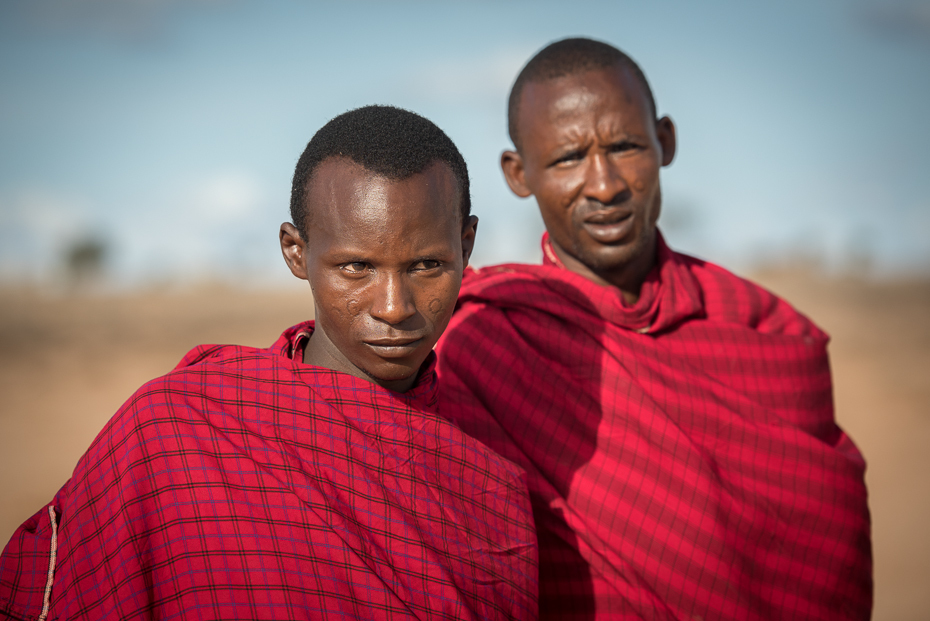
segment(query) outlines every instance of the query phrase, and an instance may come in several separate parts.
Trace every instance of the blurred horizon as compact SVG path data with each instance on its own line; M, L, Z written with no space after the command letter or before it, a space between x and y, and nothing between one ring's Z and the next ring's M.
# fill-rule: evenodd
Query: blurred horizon
M771 6L718 0L698 5L679 0L652 3L598 2L398 2L388 5L360 0L339 4L234 0L7 0L0 13L0 285L43 285L88 279L122 291L168 283L212 281L236 285L278 286L292 279L279 255L276 230L288 217L290 179L298 156L314 132L334 115L365 104L386 103L414 110L442 126L464 154L471 173L474 211L481 219L474 264L538 261L542 225L534 203L511 195L498 169L499 155L510 146L506 131L506 100L512 80L533 53L554 39L586 35L619 46L641 64L656 94L659 112L673 117L680 137L677 160L663 172L663 212L659 225L674 248L743 272L768 267L804 265L827 273L878 277L930 275L930 123L924 119L930 88L930 3L893 0L786 2Z

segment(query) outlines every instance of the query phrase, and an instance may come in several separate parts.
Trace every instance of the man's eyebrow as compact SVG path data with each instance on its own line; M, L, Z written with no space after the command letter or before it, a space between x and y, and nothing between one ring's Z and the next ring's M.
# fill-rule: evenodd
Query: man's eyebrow
M634 140L641 140L646 139L646 134L634 128L629 127L629 125L625 123L612 122L598 127L597 133L599 137L604 137L608 138L613 142L621 141L625 139Z
M578 155L582 155L587 152L588 148L586 147L564 147L566 148L554 150L549 159L552 164L570 157Z
M370 251L363 251L359 249L337 249L325 253L332 262L340 262L361 261L366 262L372 259L374 253Z
M431 260L438 261L443 259L445 255L451 254L447 249L440 250L437 249L437 251L429 253L423 253L411 259L411 262L415 263L422 261Z
M557 144L548 152L552 155L560 154L566 154L572 152L578 152L587 150L590 146L590 139L583 135L572 133L575 135L568 134L557 137Z

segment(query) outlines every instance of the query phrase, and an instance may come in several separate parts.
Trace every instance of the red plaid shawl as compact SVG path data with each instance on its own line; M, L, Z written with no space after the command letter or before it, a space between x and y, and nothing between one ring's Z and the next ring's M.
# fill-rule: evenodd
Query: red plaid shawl
M41 615L46 587L50 583L50 619L373 619L396 618L441 619L534 618L536 614L536 547L524 473L434 414L435 376L432 364L409 393L397 394L360 379L291 360L313 323L292 327L269 349L205 345L191 351L173 372L142 387L117 413L98 436L52 504L19 527L0 559L0 616L34 620ZM56 539L54 574L50 576L48 561Z
M625 307L618 289L597 285L557 265L549 247L545 266L505 265L470 273L461 291L459 307L439 346L440 412L528 471L540 546L540 610L542 617L680 619L868 619L871 607L870 527L863 476L865 465L859 451L834 422L826 333L777 297L717 266L670 251L660 238L659 265L646 280L638 303Z

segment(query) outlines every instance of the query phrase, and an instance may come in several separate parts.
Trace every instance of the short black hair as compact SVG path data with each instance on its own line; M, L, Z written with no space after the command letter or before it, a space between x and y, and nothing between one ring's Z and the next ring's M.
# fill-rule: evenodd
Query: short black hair
M307 214L306 204L309 182L318 166L329 157L345 157L369 171L392 180L402 180L422 172L436 161L447 163L458 182L461 195L460 206L463 226L467 221L471 209L469 181L465 160L451 139L434 123L416 113L392 106L370 105L345 112L329 121L310 140L298 161L292 181L290 210L293 223L302 236L306 236Z
M518 125L520 98L527 83L540 82L560 77L579 74L587 71L622 66L630 69L647 94L652 116L657 117L657 109L652 91L647 79L638 64L626 54L615 47L603 42L587 38L567 38L549 44L528 61L517 77L510 93L508 105L508 128L511 139L518 152L521 148Z

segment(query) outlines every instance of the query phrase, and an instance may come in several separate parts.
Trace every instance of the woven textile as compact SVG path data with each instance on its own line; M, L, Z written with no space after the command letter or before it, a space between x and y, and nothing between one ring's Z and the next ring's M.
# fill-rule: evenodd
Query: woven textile
M57 521L57 559L49 582L49 556L54 536L46 507L16 531L0 560L0 610L14 618L35 619L42 614L44 591L51 582L49 619L530 619L536 617L536 543L524 473L435 414L436 380L433 355L413 389L400 395L358 378L296 362L313 322L290 328L270 349L205 345L191 351L173 372L142 387L105 426L52 504Z
M544 237L545 266L502 265L467 274L458 308L439 346L440 412L527 471L540 545L540 612L542 618L749 619L864 619L870 616L872 593L870 531L862 455L834 421L826 334L779 298L715 265L672 252L659 237L658 264L646 280L637 303L626 307L617 288L600 286L560 266Z

